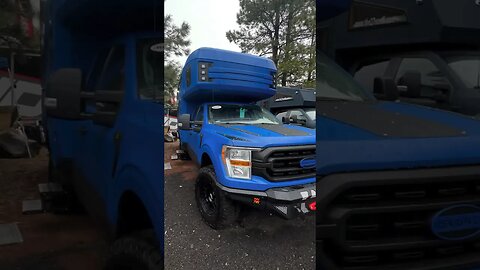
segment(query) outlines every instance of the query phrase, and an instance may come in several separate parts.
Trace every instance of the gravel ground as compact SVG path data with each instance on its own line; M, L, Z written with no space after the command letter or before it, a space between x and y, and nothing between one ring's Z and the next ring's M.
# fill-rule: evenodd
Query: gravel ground
M178 143L167 143L165 149L165 161L171 163L173 169L165 171L165 265L167 270L174 269L315 269L314 217L310 216L305 219L298 219L287 221L273 215L258 211L250 210L245 212L241 222L224 230L216 231L207 226L201 219L194 198L194 181L198 170L191 161L170 161L170 155L178 148Z

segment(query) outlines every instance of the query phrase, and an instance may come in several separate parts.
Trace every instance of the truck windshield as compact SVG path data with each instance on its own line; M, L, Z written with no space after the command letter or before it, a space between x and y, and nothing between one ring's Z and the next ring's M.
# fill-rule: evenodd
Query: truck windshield
M460 78L465 84L467 88L480 89L480 55L478 56L456 56L447 58L447 62L450 67Z
M214 124L280 124L276 117L268 111L256 105L220 104L209 105L208 113L208 117L209 123Z
M317 51L317 99L326 100L362 101L373 100L373 96L362 88L358 83L354 81L350 74L345 71L321 52Z
M137 79L138 95L140 99L144 99L158 101L162 101L163 99L162 83L163 71L163 60L162 53L163 47L159 38L150 38L146 39L141 39L137 41Z
M315 121L316 119L316 112L315 108L308 108L310 109L305 109L305 112L311 120Z

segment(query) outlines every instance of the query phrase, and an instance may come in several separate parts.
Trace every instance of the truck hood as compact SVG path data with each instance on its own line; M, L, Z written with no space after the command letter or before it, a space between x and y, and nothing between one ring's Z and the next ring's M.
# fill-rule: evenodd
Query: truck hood
M315 144L315 130L299 126L289 125L264 125L266 124L246 125L235 124L233 125L213 125L215 132L230 139L234 145L245 147L260 147L262 148L276 146L303 145L311 145Z
M321 176L336 173L346 172L422 168L480 164L480 120L458 114L420 106L396 102L343 102L321 101L317 103L317 174Z

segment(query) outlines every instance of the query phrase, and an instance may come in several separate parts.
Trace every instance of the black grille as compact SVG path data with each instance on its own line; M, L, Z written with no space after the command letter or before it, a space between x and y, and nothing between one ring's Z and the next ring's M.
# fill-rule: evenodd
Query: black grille
M270 181L285 181L305 178L314 177L316 171L315 167L309 168L303 168L299 165L301 160L307 158L311 158L315 159L315 145L309 145L307 146L277 147L268 148L252 153L252 174L255 175L261 176Z
M452 265L466 265L475 259L480 266L480 236L475 238L462 241L447 241L439 238L431 231L431 219L438 212L453 205L467 204L480 206L480 167L464 167L460 168L434 169L397 172L385 172L346 174L318 179L317 190L318 209L317 214L317 227L318 247L325 259L331 262L335 269L355 269L364 267L368 269L383 269L396 266L400 269L425 269L420 266L412 266L421 262L425 265L431 266L436 263L444 267L448 259Z

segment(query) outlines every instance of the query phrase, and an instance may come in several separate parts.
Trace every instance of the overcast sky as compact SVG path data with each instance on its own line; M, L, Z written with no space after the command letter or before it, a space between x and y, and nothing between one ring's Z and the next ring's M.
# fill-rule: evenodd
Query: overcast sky
M239 0L165 0L165 14L171 14L175 25L179 25L185 21L191 26L190 37L191 45L189 50L193 51L198 48L203 47L210 47L231 50L240 52L240 48L235 43L230 43L226 37L226 31L234 29L238 29L236 22L236 15L239 10ZM176 58L182 65L186 62L187 56Z

